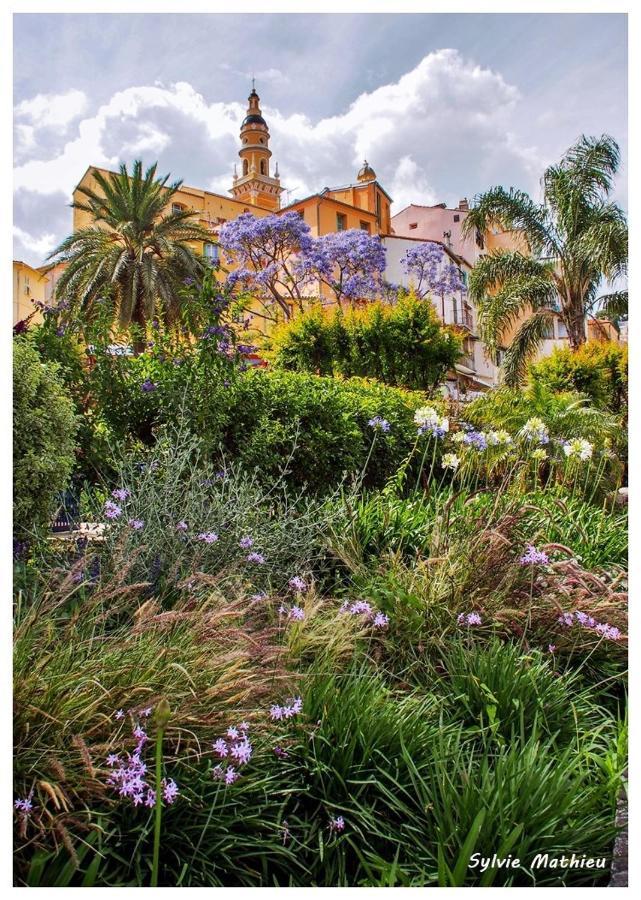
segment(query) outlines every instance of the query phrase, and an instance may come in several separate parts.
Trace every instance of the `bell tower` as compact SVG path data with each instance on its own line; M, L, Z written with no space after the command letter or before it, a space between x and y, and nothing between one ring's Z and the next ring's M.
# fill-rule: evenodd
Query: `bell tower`
M239 152L241 163L241 175L234 166L233 185L230 192L237 201L273 211L280 209L280 195L282 191L277 164L275 168L274 177L270 176L270 161L272 154L269 148L269 131L260 109L260 99L257 93L252 78L252 90L248 98L248 109L240 129L241 148Z

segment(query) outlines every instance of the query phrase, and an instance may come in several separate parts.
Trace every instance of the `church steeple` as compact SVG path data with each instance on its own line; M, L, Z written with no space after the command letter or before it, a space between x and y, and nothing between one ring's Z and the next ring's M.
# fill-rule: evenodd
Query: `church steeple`
M247 111L240 130L241 148L239 152L242 166L240 178L235 173L231 192L238 201L276 211L280 206L280 195L283 189L280 185L277 165L274 177L270 177L270 161L272 154L269 148L269 130L260 110L260 99L255 89L254 80L252 78L252 89L249 95Z

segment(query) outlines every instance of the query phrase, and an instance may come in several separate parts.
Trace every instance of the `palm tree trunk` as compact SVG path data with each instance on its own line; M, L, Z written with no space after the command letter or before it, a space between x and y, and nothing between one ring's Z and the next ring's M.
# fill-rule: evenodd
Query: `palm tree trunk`
M565 313L564 320L568 333L570 347L574 350L578 349L580 346L586 342L585 312L582 308L581 310L571 310Z

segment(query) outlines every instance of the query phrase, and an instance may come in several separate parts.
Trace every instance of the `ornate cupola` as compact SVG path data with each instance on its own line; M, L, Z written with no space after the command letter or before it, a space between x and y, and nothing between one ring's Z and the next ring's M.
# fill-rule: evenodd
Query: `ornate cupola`
M234 172L233 186L230 192L237 201L275 211L280 208L280 195L283 191L278 174L278 166L276 165L275 177L270 177L270 159L272 154L269 148L269 131L260 109L260 99L256 91L252 79L252 90L248 98L248 108L240 130L241 148L239 152L242 167L240 177Z
M376 173L365 159L363 165L359 171L357 175L357 181L361 183L367 182L371 181L376 180Z

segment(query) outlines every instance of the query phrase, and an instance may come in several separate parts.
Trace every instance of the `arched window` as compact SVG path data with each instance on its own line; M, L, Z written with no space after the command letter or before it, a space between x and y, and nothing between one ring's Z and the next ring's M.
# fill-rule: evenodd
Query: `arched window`
M243 174L245 177L248 173L248 160L244 158L243 163Z
M260 172L262 175L266 175L266 164L265 160L260 160Z

